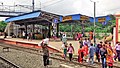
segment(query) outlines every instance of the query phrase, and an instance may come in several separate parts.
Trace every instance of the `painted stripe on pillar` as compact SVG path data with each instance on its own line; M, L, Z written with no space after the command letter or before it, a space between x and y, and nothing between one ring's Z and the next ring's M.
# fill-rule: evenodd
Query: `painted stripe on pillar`
M120 19L116 18L116 42L118 42L118 24L119 20Z

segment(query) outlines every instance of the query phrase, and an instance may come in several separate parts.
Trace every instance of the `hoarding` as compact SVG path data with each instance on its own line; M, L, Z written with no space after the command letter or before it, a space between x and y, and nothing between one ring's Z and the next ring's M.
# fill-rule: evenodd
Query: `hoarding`
M63 21L67 21L72 20L72 16L67 16L63 17L62 21L65 22Z
M98 22L105 22L106 20L106 18L102 17L104 18L98 18Z
M80 16L80 20L86 21L84 20L89 20L89 17L84 15L82 15Z

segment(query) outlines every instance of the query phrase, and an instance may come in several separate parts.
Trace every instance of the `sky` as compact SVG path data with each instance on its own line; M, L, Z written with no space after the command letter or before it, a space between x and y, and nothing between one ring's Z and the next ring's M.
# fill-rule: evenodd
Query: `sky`
M114 13L120 12L120 0L93 0L89 1L91 0L35 0L35 8L41 9L40 8L45 11L50 12L61 15L65 16L65 15L80 14L86 15L89 16L93 16L94 14L94 7L93 9L94 3L90 1L92 1L97 2L96 3L96 16L102 16L110 14L116 14ZM31 7L32 3L32 0L0 0L0 6L2 2L4 6L5 5L12 5L10 6L19 5L30 5ZM20 8L15 8L16 11L30 11L30 10L25 8L19 7ZM6 18L1 18L0 16L0 20L4 20Z

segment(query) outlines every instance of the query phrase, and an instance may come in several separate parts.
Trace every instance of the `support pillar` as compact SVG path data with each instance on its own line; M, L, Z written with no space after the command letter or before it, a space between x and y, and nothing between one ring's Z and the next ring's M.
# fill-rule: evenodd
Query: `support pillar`
M10 36L10 24L8 27L8 36Z
M51 25L53 24L49 23L48 27L49 25L49 28L48 37L51 38Z
M35 28L33 23L32 26L32 33L34 33L34 28Z
M8 28L7 26L8 31L7 34L8 32L8 37L10 37L10 27L11 23L12 22L8 23Z
M25 24L25 38L27 38L27 23L23 23Z
M34 32L35 27L33 26L36 24L32 24L32 39L35 39Z
M57 23L57 37L59 37L59 23Z

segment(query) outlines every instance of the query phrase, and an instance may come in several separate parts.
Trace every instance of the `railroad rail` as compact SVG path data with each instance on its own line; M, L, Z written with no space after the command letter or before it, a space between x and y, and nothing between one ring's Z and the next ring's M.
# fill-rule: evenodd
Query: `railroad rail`
M74 60L72 62L68 60L63 59L60 54L49 53L51 54L50 58L53 59L63 61L61 62L71 63L71 64L83 66L87 68L97 68L97 67L102 65L100 64L102 63L94 62L96 64L92 65L89 65L89 64L85 62L81 63L79 63L75 60L77 60L77 58L74 58ZM41 52L42 52L40 49L32 48L25 47L13 45L9 45L5 44L1 43L3 44L0 44L0 46L5 47L6 46L12 49L14 49L27 52L30 53L38 55L41 55L42 56ZM114 64L113 68L120 68L119 66L115 66ZM53 56L54 55L56 56ZM56 59L56 57L57 57L57 58ZM96 66L96 65L97 65L98 66Z
M0 60L1 60L8 64L9 66L10 64L9 68L21 68L21 67L12 62L1 56L0 55Z
M22 47L17 46L13 45L14 46L10 45L3 44L1 45L0 46L6 47L4 46L6 46L12 49L14 49L27 52L33 54L44 56L40 53L38 53L37 49L34 50L34 49ZM90 68L98 68L90 65L85 64L81 64L77 62L72 62L68 60L66 60L62 58L59 56L56 58L56 56L51 55L50 58L52 59L61 61L67 63L71 63L75 65L78 65L83 66L87 68L89 67ZM34 51L32 50L36 51L37 52L32 52ZM30 51L31 49L32 51ZM39 52L41 52L40 50ZM27 50L26 51L26 49L27 49Z

